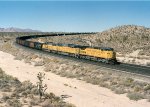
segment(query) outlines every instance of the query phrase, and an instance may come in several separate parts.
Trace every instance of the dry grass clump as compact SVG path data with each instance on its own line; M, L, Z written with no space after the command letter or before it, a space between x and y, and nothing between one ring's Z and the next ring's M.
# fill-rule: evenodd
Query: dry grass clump
M29 106L35 106L40 104L41 102L39 98L37 97L32 98L29 102Z
M14 48L13 43L11 42L7 42L0 45L0 50L5 52L10 53L10 52L14 55L16 55L18 51L18 49Z
M60 76L70 78L75 78L75 75L71 73L67 72L62 72L64 73L60 73Z
M14 92L19 93L21 94L19 95L25 96L30 94L34 94L30 92L34 92L31 90L36 87L29 81L24 81L24 83L23 81L20 87L21 88L16 88L14 91Z
M3 94L2 98L3 99L1 100L6 102L9 98L10 100L10 96L6 94Z
M134 80L131 78L124 78L126 79L122 79L119 83L121 85L125 86L126 87L130 87L133 83Z
M121 88L115 88L113 91L117 94L122 94L126 93L126 91L123 87Z
M61 102L61 103L57 101L53 102L50 102L52 101L48 99L44 101L41 105L41 107L76 107L72 104L66 103L65 102Z
M67 103L64 102L61 98L56 96L52 93L45 93L45 95L44 96L46 100L43 100L45 101L41 103L41 106L44 107L76 107L74 105Z
M8 100L7 100L6 104L7 102L6 106L7 105L10 107L22 107L22 102L21 104L20 100L16 99L10 99Z
M144 87L145 92L146 91L150 91L150 84L146 84Z
M139 93L133 92L129 93L128 92L127 97L131 100L137 100L135 101L142 99L146 98L145 97L145 96Z
M38 58L38 55L32 54L32 59L34 59Z
M6 43L3 45L3 49L11 50L12 49L12 45L10 43Z
M22 60L23 58L20 54L19 56L15 56L14 60Z
M11 76L5 74L3 70L0 68L0 90L3 91L7 92L11 91L11 86L17 87L20 86L21 83L20 82L18 79Z
M34 66L42 66L46 63L43 61L37 61L39 62L35 62Z

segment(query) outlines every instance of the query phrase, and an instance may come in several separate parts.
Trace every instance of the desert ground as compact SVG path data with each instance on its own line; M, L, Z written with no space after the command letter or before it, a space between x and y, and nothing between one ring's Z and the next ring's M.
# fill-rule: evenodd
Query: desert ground
M150 107L150 80L139 76L113 71L110 69L103 68L99 66L93 65L78 61L61 57L51 55L43 53L39 51L23 47L15 44L15 39L17 36L32 35L29 33L0 33L0 68L8 75L10 75L22 82L29 81L35 85L36 85L38 80L36 75L40 72L45 73L44 84L47 84L48 88L46 91L48 93L53 93L61 98L61 102L62 101L72 104L68 105L63 105L63 107L74 107L74 105L77 107L140 107ZM99 33L92 35L81 35L58 37L54 38L50 37L44 38L32 39L33 41L50 42L52 41L57 42L73 43L87 45L89 40L94 43L94 46L104 46L106 45L115 47L114 48L117 53L117 60L127 63L137 64L145 66L149 66L150 62L149 39L150 30L149 28L134 26L124 26L115 28ZM0 106L5 107L3 103L0 98ZM38 105L31 105L37 107L45 107L40 104ZM50 104L49 106L59 107L61 105L54 105L56 106ZM0 97L2 97L3 93L0 89ZM141 34L146 36L141 37ZM37 34L31 33L35 36ZM28 106L27 104L22 107ZM131 47L129 48L128 43ZM141 41L140 38L143 38Z
M48 90L46 91L52 92L57 95L60 96L66 96L65 101L66 101L75 105L78 107L102 107L100 106L107 107L149 107L150 103L146 100L145 99L137 101L129 100L126 96L125 94L120 95L116 94L110 90L99 86L90 84L80 80L63 77L61 77L58 75L54 74L50 72L45 72L46 76L44 80L44 83L48 85ZM10 54L0 51L0 66L6 73L7 74L12 75L17 78L22 82L28 80L32 82L34 84L36 84L37 80L37 78L36 77L39 72L44 72L44 68L41 66L39 66L35 67L34 65L26 63L22 60L17 60L13 59L16 58Z

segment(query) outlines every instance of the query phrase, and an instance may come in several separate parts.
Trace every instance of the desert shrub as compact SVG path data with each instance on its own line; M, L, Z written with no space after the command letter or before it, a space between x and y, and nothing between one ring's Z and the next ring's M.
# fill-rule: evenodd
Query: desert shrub
M20 86L21 83L18 79L11 76L7 75L1 70L0 71L0 89L5 92L9 92L13 90L11 88L12 86L16 87Z
M74 74L70 73L66 73L66 77L69 78L74 78L76 76Z
M38 55L33 54L32 57L32 59L34 59L38 58Z
M16 99L9 99L8 101L7 99L7 104L12 107L22 107L22 105L20 101Z
M134 88L134 92L138 92L142 90L143 89L139 86L135 86Z
M31 64L31 61L29 59L25 59L24 62L27 63Z
M125 78L127 79L123 79L117 83L120 83L118 84L128 87L132 85L134 80L131 78Z
M38 61L40 62L35 62L34 66L43 66L45 63L42 61Z
M10 99L9 95L5 94L2 96L2 100L5 102L9 99Z
M114 91L118 88L115 86L111 85L110 87L111 91Z
M110 86L106 83L104 82L110 79L110 77L108 76L106 77L104 76L100 78L95 78L97 77L93 78L95 77L91 78L90 76L86 76L82 79L88 83L91 83L95 85L100 85L102 87L108 87Z
M0 78L2 78L4 74L4 72L0 67Z
M127 92L122 88L115 88L114 91L116 94L123 94Z
M98 78L94 78L90 80L90 84L91 83L95 85L98 85L100 83L100 79Z
M56 102L58 101L51 102L51 100L47 99L40 105L43 107L76 107L72 104L71 104L63 102Z
M3 49L9 50L13 48L12 47L10 43L6 43L4 44L3 45Z
M66 107L75 107L75 105L67 103L65 106Z
M19 93L13 92L11 95L11 97L18 99L20 98L20 97Z
M107 81L111 79L111 76L107 74L108 75L104 75L100 78L102 82Z
M24 103L28 103L27 99L26 98L22 98L22 102Z
M110 88L109 84L104 82L100 82L99 85L99 86L103 87Z
M52 107L62 107L60 106L64 107L67 107L66 104L64 104L57 102L53 102L52 105Z
M64 102L60 99L61 98L56 96L52 93L48 93L50 94L46 93L44 97L45 97L46 100L42 103L42 107L67 107L65 103L62 103Z
M130 78L126 78L126 81L130 83L131 83L135 80L131 78Z
M54 107L49 99L48 99L44 101L41 105L43 107Z
M71 73L63 72L58 72L57 74L63 77L68 77L66 76L70 77L68 76L72 77L72 74Z
M57 59L53 59L52 61L56 63L57 63L61 62Z
M22 96L26 98L29 93L28 93L25 91L24 90L21 94Z
M145 98L143 94L138 93L134 92L130 92L132 93L128 93L127 96L130 100L137 100L135 101L142 99L144 99Z
M45 93L44 98L45 99L50 99L48 100L52 103L54 100L56 96L52 93Z
M24 91L22 91L28 94L31 94L32 87L31 89L27 89Z
M150 90L150 84L147 84L144 88L145 92L146 91Z
M88 76L87 76L82 79L88 83L92 82L91 81L91 78Z
M117 81L110 81L110 85L117 85Z
M11 92L12 90L10 85L5 85L1 90L4 92Z
M23 58L23 57L19 55L20 56L15 56L14 60L22 60Z
M16 90L15 91L19 93L24 92L22 91L27 91L28 95L29 94L31 89L34 87L30 81L25 81L21 83L23 84L19 87L21 88L16 88Z
M31 94L38 95L39 93L39 91L37 87L35 87L31 89Z
M35 106L39 104L40 102L41 101L37 98L33 98L33 100L32 98L30 102L29 102L31 106Z
M28 94L27 97L31 99L34 99L36 97L32 94Z

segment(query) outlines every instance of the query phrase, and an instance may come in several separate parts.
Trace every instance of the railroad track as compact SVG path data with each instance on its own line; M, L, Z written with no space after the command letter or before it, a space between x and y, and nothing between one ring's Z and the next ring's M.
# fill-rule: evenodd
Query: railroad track
M131 73L132 75L136 75L141 76L147 78L149 78L150 80L150 67L146 66L135 65L133 64L122 63L115 65L111 65L99 62L92 61L85 59L78 59L70 56L60 55L52 53L50 53L46 51L38 50L34 49L34 53L35 52L36 52L47 55L49 56L49 55L58 57L67 59L74 60L78 62L81 62L90 64L100 66L102 69L102 67L107 69L114 70L119 72L128 73L128 74ZM24 49L28 49L28 50L33 51L33 49L30 48L30 50L29 47L24 47ZM57 34L54 34L54 36L57 36ZM14 44L17 46L19 45ZM38 36L41 37L43 36ZM69 35L68 33L67 35ZM58 36L60 36L59 34ZM61 36L63 36L62 34Z

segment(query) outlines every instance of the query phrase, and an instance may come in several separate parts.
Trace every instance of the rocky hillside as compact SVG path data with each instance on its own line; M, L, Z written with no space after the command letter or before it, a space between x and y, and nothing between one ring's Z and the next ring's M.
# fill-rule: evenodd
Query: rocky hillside
M131 52L138 49L143 50L143 52L150 55L150 28L146 28L142 26L126 25L122 26L121 26L104 31L100 33L94 34L96 35L92 35L85 37L84 38L84 39L91 40L94 46L95 45L102 46L106 46L113 47L116 51L123 52ZM142 52L141 54L143 54Z

